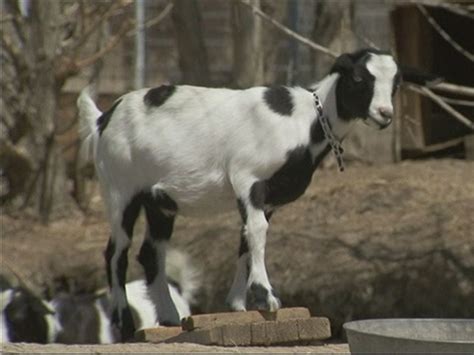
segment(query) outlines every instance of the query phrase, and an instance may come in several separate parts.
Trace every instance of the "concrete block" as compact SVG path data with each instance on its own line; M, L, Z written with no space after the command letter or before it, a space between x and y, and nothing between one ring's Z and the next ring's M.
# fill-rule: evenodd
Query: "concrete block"
M169 338L164 341L167 343L193 343L205 345L223 345L222 332L222 327L214 327L212 328L202 329L198 329L191 331L184 331L178 335L174 337Z
M174 337L182 333L183 331L181 327L158 327L154 328L150 328L138 330L135 334L135 338L137 341L146 342L158 343L163 341L169 338Z
M259 311L248 311L246 312L228 312L209 314L195 315L182 319L182 329L188 331L196 329L213 327L221 325L238 323L239 324L248 324L256 322L261 322L266 320Z
M265 322L258 322L260 323L255 323L251 324L251 341L252 345L260 346L269 345L269 341L267 340L266 333L266 327Z
M281 321L269 321L262 323L255 323L251 325L252 345L262 345L267 346L276 344L293 343L299 340L297 319L293 320Z
M293 319L307 319L311 317L310 311L306 308L302 307L294 307L290 308L282 308L274 312L264 311L260 311L265 320L270 321L281 321Z
M298 322L297 318L292 320L280 321L271 322L267 322L267 337L270 332L272 335L270 338L271 344L277 344L295 342L299 340L298 329Z
M324 340L330 338L331 334L330 323L328 319L324 317L315 317L308 319L301 319L297 321L299 340L306 341L320 340Z
M264 321L282 321L292 319L305 319L310 318L310 313L307 308L299 307L292 308L284 308L280 309L275 312L259 311L235 312L226 312L210 314L193 315L183 319L182 322L182 330L191 330L201 328L206 328L220 325L237 323L240 324L246 324Z
M221 326L222 330L222 344L220 345L227 346L247 346L252 344L251 329L251 324L229 324ZM257 322L253 324L258 324Z

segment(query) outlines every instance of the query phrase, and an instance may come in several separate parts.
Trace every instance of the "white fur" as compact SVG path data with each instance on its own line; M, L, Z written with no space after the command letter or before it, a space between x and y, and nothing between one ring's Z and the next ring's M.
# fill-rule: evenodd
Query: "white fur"
M394 78L397 72L397 65L393 59L393 57L389 55L377 55L371 54L367 64L367 68L372 75L376 78L374 88L374 94L369 109L369 116L383 126L386 119L383 118L380 113L380 109L384 109L393 114L392 91Z
M100 301L101 300L96 300L94 304L95 307L98 314L99 322L99 343L102 344L107 344L114 343L114 340L112 332L110 326L110 321L107 315L106 310L104 310Z
M11 300L12 295L14 290L10 289L6 289L1 292L0 295L0 329L1 343L5 343L9 342L9 339L7 325L6 320L4 314L4 310L7 306Z

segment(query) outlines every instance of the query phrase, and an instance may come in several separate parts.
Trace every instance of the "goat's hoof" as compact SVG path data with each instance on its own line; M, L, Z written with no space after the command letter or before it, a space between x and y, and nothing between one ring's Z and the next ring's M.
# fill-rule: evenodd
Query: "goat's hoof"
M181 322L179 321L164 320L160 322L157 322L157 325L164 327L169 327L180 326L181 324Z
M131 342L134 340L135 328L133 319L132 314L129 307L121 308L118 307L113 309L112 316L112 333L115 339L119 340L121 342Z
M231 311L236 311L234 312L242 311L246 311L246 305L245 300L235 299L237 300L226 300L226 304Z
M281 303L279 299L275 296L273 290L265 288L263 285L253 283L249 290L249 302L258 310L272 311L272 312L277 310L281 307Z

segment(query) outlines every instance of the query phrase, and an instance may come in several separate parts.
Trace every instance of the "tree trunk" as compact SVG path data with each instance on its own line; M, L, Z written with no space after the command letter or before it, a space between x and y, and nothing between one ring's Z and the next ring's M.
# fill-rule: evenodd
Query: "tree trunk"
M187 84L197 85L201 85L205 86L211 84L207 53L203 37L201 21L201 14L197 0L175 0L172 14L172 18L175 28L177 39L179 58L179 64L182 74L182 81Z
M29 29L26 55L32 71L29 96L30 104L36 113L31 121L31 132L28 137L27 147L34 163L35 176L32 181L32 198L29 202L36 208L42 221L48 223L52 213L56 214L61 211L65 211L65 204L69 205L70 199L66 184L67 180L64 160L55 140L55 126L57 99L59 89L55 77L55 68L57 53L61 39L61 31L58 24L61 18L61 6L60 2L53 0L31 2L31 11L28 19Z
M354 50L356 46L355 36L352 32L353 12L353 5L352 1L328 1L318 0L315 7L315 20L312 37L318 43L336 52L342 53ZM324 77L329 71L334 59L320 53L312 51L314 78L318 80Z
M264 79L263 84L274 84L282 78L277 78L278 72L277 68L278 62L278 56L281 52L281 41L287 39L281 33L272 26L264 24L263 30L264 66ZM285 23L286 21L288 10L288 0L280 0L276 1L272 0L264 0L262 3L262 10L267 14L271 15L273 18L281 23ZM284 51L286 51L285 47Z
M254 15L248 8L237 2L233 2L232 7L232 20L234 43L234 62L233 69L235 85L240 88L244 88L264 84L264 58L263 39L262 22L260 18ZM250 3L255 6L260 7L260 0L251 0Z

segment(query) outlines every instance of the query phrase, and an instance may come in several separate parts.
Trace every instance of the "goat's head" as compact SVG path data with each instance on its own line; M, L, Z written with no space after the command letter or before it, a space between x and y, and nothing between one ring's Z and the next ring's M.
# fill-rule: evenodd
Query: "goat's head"
M372 49L364 49L356 52L339 56L330 72L340 74L336 89L336 97L338 114L341 119L348 120L359 118L363 119L364 123L377 128L382 129L386 127L391 123L393 115L393 98L400 81L400 75L398 67L392 56L388 53Z

